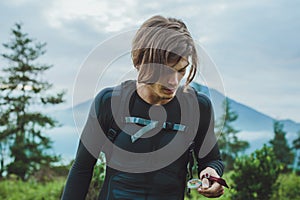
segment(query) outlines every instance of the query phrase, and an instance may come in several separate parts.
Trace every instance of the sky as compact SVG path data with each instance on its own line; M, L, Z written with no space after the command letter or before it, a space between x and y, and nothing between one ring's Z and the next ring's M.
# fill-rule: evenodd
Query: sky
M44 76L53 83L55 90L67 89L66 103L60 107L71 107L74 100L74 92L79 99L78 102L91 98L93 94L77 93L78 76L83 73L82 69L89 57L99 46L103 48L104 41L114 41L113 45L118 49L121 45L130 44L130 41L117 42L118 35L124 35L137 29L145 20L154 15L160 15L182 19L187 25L193 37L207 52L217 68L226 95L239 102L277 119L290 119L300 123L300 91L300 39L300 1L268 0L241 1L235 0L212 0L208 1L196 0L168 0L164 1L112 0L55 0L49 1L27 0L1 0L0 5L1 19L0 43L7 43L10 39L10 30L17 21L23 23L23 29L29 36L47 44L46 48L47 52L38 62L54 65ZM81 90L96 90L94 82L90 81L88 77L99 76L99 72L105 72L106 78L95 79L97 85L108 84L110 79L121 79L130 75L133 69L130 61L127 47L118 58L112 61L119 70L110 72L103 69L94 74L91 68L85 76L84 83L80 85ZM8 64L5 60L0 59L0 69ZM103 51L103 56L109 54L110 52ZM6 51L1 45L1 53Z

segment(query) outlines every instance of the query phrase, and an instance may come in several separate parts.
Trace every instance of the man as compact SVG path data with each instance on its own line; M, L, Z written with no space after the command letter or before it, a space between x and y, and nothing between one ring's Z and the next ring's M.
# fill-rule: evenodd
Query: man
M216 181L207 181L206 175L217 177L222 175L224 166L221 161L219 151L214 133L214 120L212 107L208 98L192 90L188 85L194 79L197 69L198 58L194 42L185 24L177 19L154 16L143 23L133 39L132 52L133 63L138 72L137 81L128 81L117 87L107 88L101 91L95 98L85 127L82 134L75 161L69 174L62 199L84 199L86 195L98 155L101 151L105 152L107 162L106 175L99 197L100 200L109 199L147 199L155 200L170 199L175 200L184 199L184 195L186 183L187 168L190 158L190 150L194 152L197 160L199 175L202 180L202 186L198 188L198 192L207 197L220 197L224 191L222 186ZM180 84L188 71L184 87Z

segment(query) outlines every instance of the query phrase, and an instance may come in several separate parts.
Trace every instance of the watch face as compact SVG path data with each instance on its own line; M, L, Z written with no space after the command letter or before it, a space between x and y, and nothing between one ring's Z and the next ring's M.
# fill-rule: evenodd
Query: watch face
M187 187L191 189L195 189L199 188L202 184L201 180L199 179L192 179L187 182Z

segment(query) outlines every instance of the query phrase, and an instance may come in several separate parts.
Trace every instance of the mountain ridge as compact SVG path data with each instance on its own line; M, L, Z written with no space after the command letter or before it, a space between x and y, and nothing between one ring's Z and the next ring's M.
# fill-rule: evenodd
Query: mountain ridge
M86 101L72 107L51 113L51 115L63 124L62 126L50 131L49 135L54 142L54 150L67 159L75 158L74 157L79 139L80 132L85 123L92 102L92 98ZM268 115L254 109L249 106L245 105L230 98L226 98L228 99L232 110L238 114L238 119L231 124L238 130L240 130L238 137L249 142L250 146L245 152L247 154L252 152L256 149L261 147L272 139L274 134L273 129L274 118ZM283 123L284 129L287 133L286 137L290 145L296 137L298 131L300 131L300 123L294 121L290 119L286 119L282 120L277 120ZM202 88L201 91L208 96L213 96L217 99L224 99L224 95L216 90L209 88ZM64 142L68 140L68 143Z

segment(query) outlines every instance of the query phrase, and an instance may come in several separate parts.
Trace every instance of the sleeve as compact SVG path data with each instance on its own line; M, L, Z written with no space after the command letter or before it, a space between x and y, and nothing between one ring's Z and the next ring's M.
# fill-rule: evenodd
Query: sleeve
M93 168L97 160L92 154L91 155L80 140L79 144L76 157L74 162L69 173L62 197L62 200L69 200L73 199L84 200L87 193L92 176L93 172Z
M207 167L210 167L216 170L217 173L221 176L223 175L224 165L221 159L220 153L218 145L216 136L214 130L214 117L213 110L211 102L207 96L198 94L198 99L200 114L200 119L199 123L198 132L195 139L195 147L194 152L196 157L198 170L198 174Z
M104 89L96 96L91 106L86 123L82 132L79 143L76 155L75 160L69 172L67 180L62 196L61 200L74 200L72 199L84 200L88 191L88 190L93 173L93 170L100 152L105 142L105 135L103 131L105 120L108 114L107 110L110 108L105 105L108 101L107 101L110 94L108 89Z

